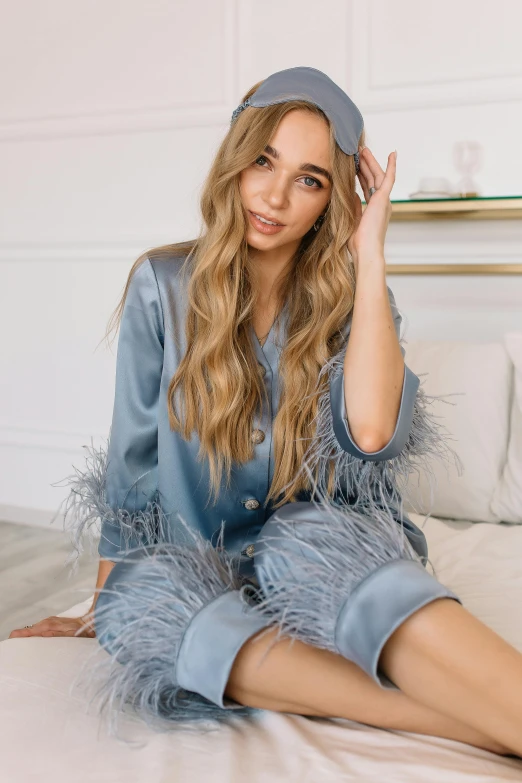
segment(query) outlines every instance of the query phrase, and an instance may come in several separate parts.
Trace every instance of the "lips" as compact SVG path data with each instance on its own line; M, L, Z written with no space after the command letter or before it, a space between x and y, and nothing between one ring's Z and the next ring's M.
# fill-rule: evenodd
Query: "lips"
M254 216L258 215L260 217L273 223L275 223L279 226L284 226L284 224L282 224L274 218L271 217L261 212L256 212L249 210Z
M252 227L259 233L266 236L270 235L274 235L282 231L285 226L281 224L282 225L275 225L263 222L252 212L248 210L249 221Z

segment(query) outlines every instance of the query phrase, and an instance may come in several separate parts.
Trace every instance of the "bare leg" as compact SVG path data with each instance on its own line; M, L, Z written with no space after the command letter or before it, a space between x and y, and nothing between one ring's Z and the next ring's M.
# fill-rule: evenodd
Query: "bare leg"
M358 666L340 655L297 641L292 642L286 637L279 640L265 656L265 652L276 634L275 630L254 635L242 647L234 662L225 692L227 696L244 705L280 712L288 712L297 714L344 718L378 727L443 737L483 748L499 754L509 753L509 748L482 732L420 703L400 691L383 689Z
M455 601L445 598L434 601L411 615L390 637L384 647L379 662L380 668L404 693L437 711L487 734L508 747L516 754L522 755L522 654Z

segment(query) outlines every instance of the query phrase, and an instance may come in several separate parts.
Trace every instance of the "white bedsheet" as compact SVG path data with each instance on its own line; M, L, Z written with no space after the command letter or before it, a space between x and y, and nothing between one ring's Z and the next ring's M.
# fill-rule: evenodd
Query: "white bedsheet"
M127 739L139 740L143 747L131 747L108 736L94 709L86 707L81 691L68 692L80 667L97 645L96 639L34 637L0 642L0 780L4 783L50 782L65 783L242 783L246 780L275 783L339 781L367 781L413 783L479 783L522 780L522 760L503 757L455 741L404 732L385 730L346 720L307 717L263 711L251 724L236 718L233 726L222 727L211 733L156 733L140 722L122 718L121 731ZM458 593L465 606L522 652L522 526L443 521L410 514L413 521L424 529L438 578ZM62 614L75 615L88 608L93 596Z

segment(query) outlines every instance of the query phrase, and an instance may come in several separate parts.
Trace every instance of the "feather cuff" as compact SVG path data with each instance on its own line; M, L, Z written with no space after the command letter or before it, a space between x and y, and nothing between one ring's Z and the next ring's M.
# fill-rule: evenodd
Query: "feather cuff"
M412 471L419 476L423 473L427 476L430 488L430 509L433 505L436 480L431 460L438 459L446 463L453 457L459 475L463 474L463 465L458 455L447 442L454 439L430 408L433 401L449 395L430 396L419 386L414 399L412 422L405 445L397 456L380 460L369 455L367 460L355 456L342 447L334 430L334 416L339 415L332 410L331 384L342 379L346 350L345 346L320 369L318 385L326 374L328 379L325 390L319 394L315 431L296 476L304 475L322 498L331 494L327 492L329 472L333 472L333 501L375 511L384 508L403 517L404 513L403 504L406 500L415 512L417 499L407 482Z
M91 446L83 446L86 451L85 463L87 467L83 471L73 466L75 472L51 486L64 486L63 481L69 488L69 492L51 521L51 525L60 513L63 512L63 529L69 533L73 549L66 561L66 565L73 563L72 571L76 573L79 557L83 551L83 537L88 536L90 547L90 554L95 555L100 536L104 539L103 531L114 531L114 535L121 542L122 554L139 545L148 545L167 540L167 533L169 529L169 518L162 509L157 491L147 502L145 508L133 511L110 505L107 500L106 487L109 474L108 442L97 450L91 441ZM133 486L139 482L138 478Z
M217 598L230 591L238 591L241 602L250 605L252 586L238 573L238 555L232 556L223 547L224 522L216 546L188 526L180 516L180 523L186 531L191 545L162 543L131 551L111 572L104 587L97 590L98 598L94 611L83 619L94 623L100 647L85 663L73 685L87 686L88 704L95 702L99 716L108 718L109 733L118 737L119 718L123 715L141 719L154 730L163 731L194 726L198 733L205 729L201 722L208 720L219 724L230 722L236 716L249 717L257 710L237 703L233 709L225 709L202 696L181 686L178 677L178 660L185 634L194 617ZM208 665L212 671L214 650L207 649Z

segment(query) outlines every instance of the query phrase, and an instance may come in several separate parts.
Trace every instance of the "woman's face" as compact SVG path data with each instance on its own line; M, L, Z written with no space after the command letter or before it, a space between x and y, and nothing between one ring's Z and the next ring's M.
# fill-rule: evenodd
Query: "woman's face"
M310 230L329 202L332 192L329 141L329 131L326 121L321 117L302 110L293 110L284 116L264 153L240 173L239 187L247 223L247 244L259 250L273 250L288 245L291 253L295 252L303 236ZM283 225L277 229L259 222L252 212Z

